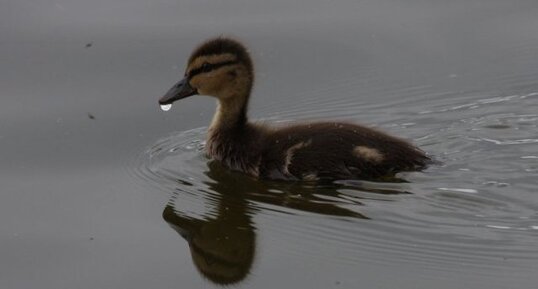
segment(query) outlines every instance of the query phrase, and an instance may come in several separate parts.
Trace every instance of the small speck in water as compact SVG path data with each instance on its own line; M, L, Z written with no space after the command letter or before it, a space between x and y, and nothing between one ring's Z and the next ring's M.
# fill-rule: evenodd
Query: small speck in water
M95 116L90 113L86 114L88 115L88 118L94 120L95 118Z
M160 106L163 111L169 111L171 109L172 105L173 104L169 104L165 105L162 105Z
M94 43L90 42L86 44L85 47L85 48L89 48L93 46L93 44Z

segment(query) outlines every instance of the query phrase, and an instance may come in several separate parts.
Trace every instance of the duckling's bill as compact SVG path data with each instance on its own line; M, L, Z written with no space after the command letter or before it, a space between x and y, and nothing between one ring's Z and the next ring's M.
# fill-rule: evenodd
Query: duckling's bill
M159 99L159 105L164 106L170 105L174 102L181 99L197 94L196 89L192 88L189 82L189 78L184 78L184 79L175 84L164 96Z

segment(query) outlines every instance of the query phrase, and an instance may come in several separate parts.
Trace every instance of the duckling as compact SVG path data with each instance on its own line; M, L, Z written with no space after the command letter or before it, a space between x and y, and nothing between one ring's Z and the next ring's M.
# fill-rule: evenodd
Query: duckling
M207 155L232 170L240 171L258 179L287 180L304 180L309 181L347 179L380 179L394 176L398 172L424 169L431 159L424 152L403 140L364 126L345 122L319 122L289 125L281 127L276 127L250 122L247 117L248 104L254 80L253 63L246 48L239 42L228 38L220 37L206 41L193 51L189 59L184 78L173 86L159 101L161 106L169 106L176 101L194 95L207 95L217 98L217 108L208 130L206 145Z

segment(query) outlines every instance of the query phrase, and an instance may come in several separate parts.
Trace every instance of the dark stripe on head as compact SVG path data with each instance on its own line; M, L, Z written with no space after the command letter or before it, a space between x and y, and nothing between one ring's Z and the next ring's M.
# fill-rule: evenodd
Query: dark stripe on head
M237 61L242 63L250 70L252 70L252 63L249 55L246 48L243 45L236 41L228 38L220 38L220 37L208 41L204 43L195 50L189 59L189 63L192 63L193 60L199 57L204 56L214 55L229 54L236 56Z
M204 63L201 67L191 70L186 77L191 78L198 74L208 72L219 68L225 66L237 64L240 62L236 60L229 60L231 61L226 61L212 64L210 63Z

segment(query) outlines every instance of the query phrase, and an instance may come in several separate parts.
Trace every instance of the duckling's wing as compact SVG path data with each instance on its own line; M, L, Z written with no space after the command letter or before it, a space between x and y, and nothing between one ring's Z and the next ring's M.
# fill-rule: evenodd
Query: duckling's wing
M428 158L418 149L406 142L369 128L347 123L314 123L314 124L291 126L271 133L267 138L260 166L260 173L271 179L316 179L377 178L394 174L399 171L420 169L425 165Z

